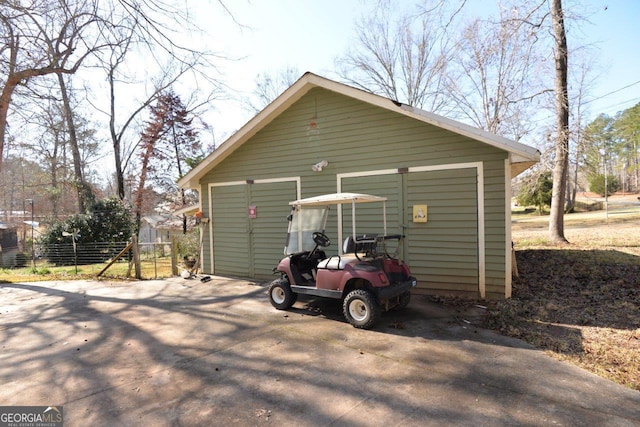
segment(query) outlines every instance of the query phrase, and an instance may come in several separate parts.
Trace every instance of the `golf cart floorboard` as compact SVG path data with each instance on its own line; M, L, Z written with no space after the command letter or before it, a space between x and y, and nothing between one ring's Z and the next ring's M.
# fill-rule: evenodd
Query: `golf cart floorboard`
M314 287L314 283L309 283L307 286L291 285L291 290L296 293L301 294L311 295L324 297L338 299L342 298L342 292L339 290L322 289L318 289Z

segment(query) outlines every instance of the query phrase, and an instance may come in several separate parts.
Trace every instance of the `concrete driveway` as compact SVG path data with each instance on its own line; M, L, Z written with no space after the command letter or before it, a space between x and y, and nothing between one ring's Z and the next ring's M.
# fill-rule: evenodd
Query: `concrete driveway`
M299 301L290 312L279 312L270 306L264 288L244 281L216 278L206 283L178 278L168 280L126 283L86 281L0 284L0 405L64 405L65 426L165 425L384 426L466 425L473 426L511 425L620 426L640 425L640 393L615 384L566 363L558 362L517 340L505 338L465 323L467 314L453 313L417 296L405 312L385 314L375 331L357 330L343 320L337 302Z

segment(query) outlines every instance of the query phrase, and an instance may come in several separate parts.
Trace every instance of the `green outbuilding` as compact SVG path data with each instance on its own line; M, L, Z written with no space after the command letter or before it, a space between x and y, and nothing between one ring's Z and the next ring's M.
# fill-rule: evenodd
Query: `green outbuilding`
M273 278L272 270L283 256L290 201L328 193L345 192L364 193L387 197L388 232L406 235L401 252L418 282L415 293L462 295L477 298L501 299L511 297L512 263L511 230L511 179L539 161L540 153L534 148L440 116L306 72L301 78L221 145L179 182L180 187L198 190L203 219L202 271L208 274L264 280ZM326 230L334 244L324 250L328 255L337 254L341 239L349 233L349 224L341 231L338 226Z

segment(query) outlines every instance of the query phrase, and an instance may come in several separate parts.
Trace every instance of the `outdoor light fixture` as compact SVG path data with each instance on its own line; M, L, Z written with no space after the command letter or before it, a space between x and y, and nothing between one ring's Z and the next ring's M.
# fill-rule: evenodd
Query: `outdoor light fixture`
M322 172L322 171L324 167L328 166L328 162L327 160L323 160L319 162L312 166L312 170L315 172Z

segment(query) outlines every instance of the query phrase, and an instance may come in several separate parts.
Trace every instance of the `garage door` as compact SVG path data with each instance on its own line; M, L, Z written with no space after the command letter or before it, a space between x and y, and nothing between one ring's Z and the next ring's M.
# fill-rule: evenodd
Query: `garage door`
M418 287L430 293L457 291L474 293L479 291L477 169L472 167L430 171L411 171L407 173L343 178L342 183L343 191L368 193L387 197L388 234L402 233L406 236L403 251L404 257L418 281ZM361 208L358 212L358 231L379 230L378 211L371 208ZM413 222L413 205L427 205L427 223ZM350 210L343 209L343 236L350 234L351 221ZM363 210L369 212L361 222Z
M281 182L277 183L259 183L250 185L250 204L256 208L256 219L250 219L250 245L251 249L250 278L266 279L274 277L272 271L277 264L284 256L284 248L288 224L287 217L290 212L289 202L296 199L296 182Z
M252 184L226 185L212 187L212 205L214 274L265 279L272 277L272 270L283 256L284 241L287 229L286 218L290 211L288 203L296 198L297 190L296 182L291 181L283 182L256 182ZM249 206L254 208L255 215L249 215Z
M413 172L405 175L407 182L407 198L405 205L408 209L406 234L407 262L418 279L420 287L435 291L443 290L450 291L478 292L478 235L477 172L475 168L468 168L437 171ZM413 222L412 213L414 205L427 205L427 223Z
M249 224L247 212L248 207L247 185L229 185L227 186L216 186L211 189L212 205L214 274L246 277L248 273Z

